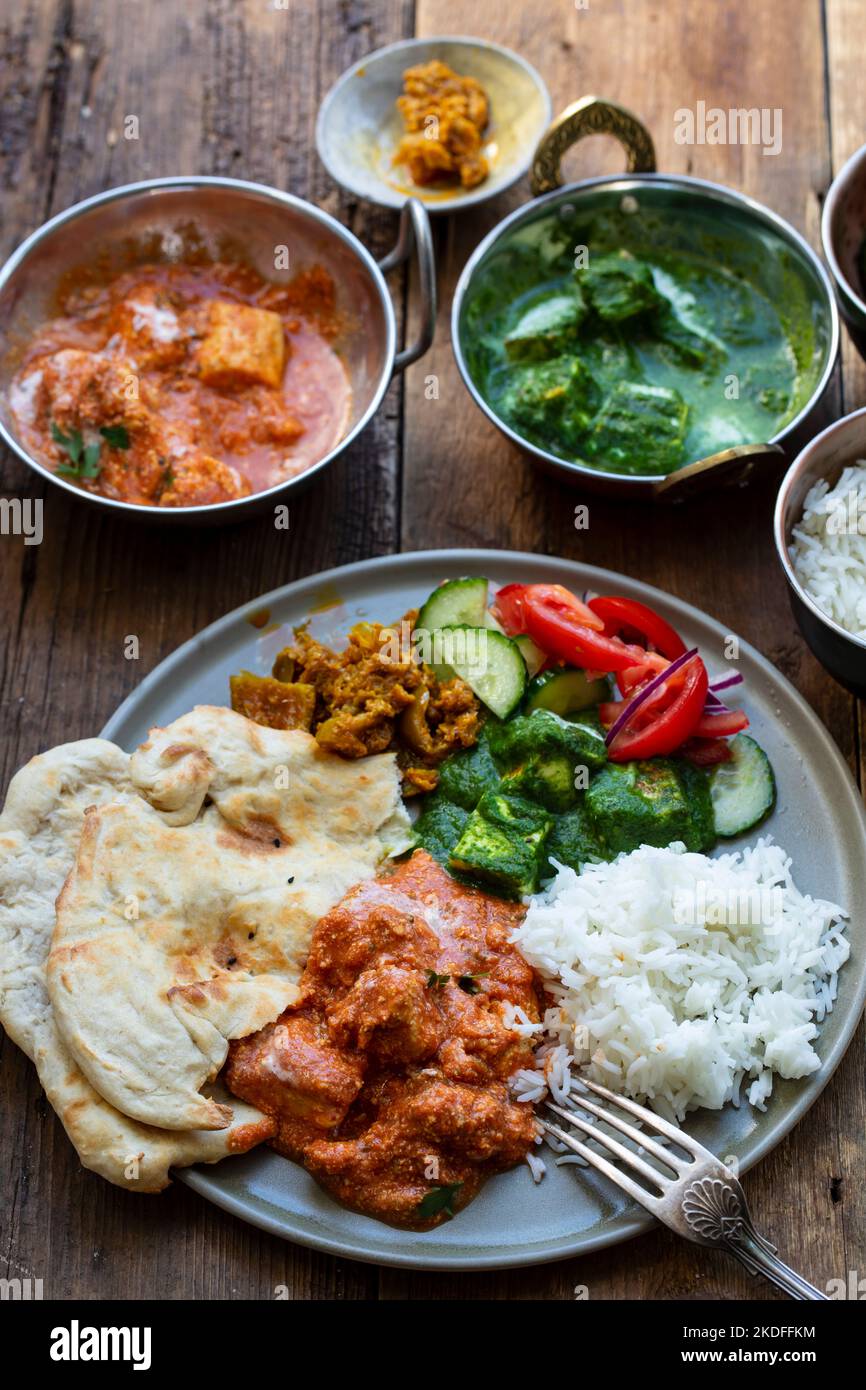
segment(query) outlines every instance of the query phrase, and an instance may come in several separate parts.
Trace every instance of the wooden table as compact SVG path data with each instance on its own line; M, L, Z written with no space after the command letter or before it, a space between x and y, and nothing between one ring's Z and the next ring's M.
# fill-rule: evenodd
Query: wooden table
M654 134L660 168L724 181L768 203L817 244L821 202L834 172L864 138L862 65L866 12L857 0L601 0L543 0L288 0L208 0L207 4L97 0L31 0L0 28L4 255L46 217L111 185L169 173L215 173L262 181L305 196L339 217L378 255L394 241L396 218L341 197L318 162L313 136L317 104L340 72L358 57L403 36L466 33L498 40L524 54L547 78L556 109L588 91L620 100L642 117ZM194 632L237 604L299 576L371 555L441 546L497 546L578 558L645 579L703 608L759 647L799 688L826 723L855 771L861 764L861 727L856 703L817 666L796 631L771 545L771 512L776 480L672 510L590 501L589 531L575 531L571 520L578 495L537 473L497 435L465 393L452 359L448 325L452 287L469 252L496 220L528 194L524 186L495 205L436 226L442 309L435 348L391 388L375 422L319 484L292 507L290 532L276 532L270 521L185 533L118 522L39 484L11 455L3 462L2 495L44 496L45 539L39 547L1 536L3 783L22 762L48 745L93 734L145 673ZM179 1184L157 1199L124 1193L81 1169L23 1054L2 1041L3 1128L0 1138L0 1273L44 1278L47 1298L270 1298L281 1284L297 1299L572 1298L578 1284L593 1298L738 1298L769 1295L726 1262L657 1233L595 1256L527 1270L479 1275L406 1273L330 1258L267 1236L210 1206ZM844 1062L809 1116L745 1182L756 1216L793 1264L817 1284L866 1268L864 1033L862 1027ZM707 106L764 106L783 110L783 149L775 158L752 146L682 146L673 139L676 109ZM846 341L842 365L814 429L866 401L866 373ZM572 177L616 171L623 157L613 142L595 138L568 157ZM394 274L391 285L401 316L415 321L415 287ZM124 638L139 636L140 659L124 659ZM123 136L127 115L138 115L138 140ZM425 377L439 380L439 400L427 400Z

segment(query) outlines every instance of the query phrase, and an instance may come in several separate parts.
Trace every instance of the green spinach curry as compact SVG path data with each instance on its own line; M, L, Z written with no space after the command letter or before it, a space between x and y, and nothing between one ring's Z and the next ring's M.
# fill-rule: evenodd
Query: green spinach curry
M491 407L518 435L564 459L616 474L661 475L729 447L770 440L802 406L813 356L814 332L807 304L781 253L772 271L781 294L772 298L759 286L767 271L744 265L743 247L727 247L724 237L709 232L679 241L650 217L605 213L582 226L551 216L512 237L481 272L480 284L467 308L465 342L471 374Z
M531 894L563 864L580 872L587 861L608 860L644 845L664 847L681 840L689 851L709 853L719 838L739 833L757 823L771 809L775 794L773 774L765 754L753 740L742 733L733 742L732 763L709 773L680 757L662 757L619 763L607 761L603 729L594 708L564 719L548 709L536 708L504 722L490 716L475 747L452 755L441 766L439 788L427 797L415 827L416 842L460 879L513 899ZM576 785L575 767L586 769L587 786Z

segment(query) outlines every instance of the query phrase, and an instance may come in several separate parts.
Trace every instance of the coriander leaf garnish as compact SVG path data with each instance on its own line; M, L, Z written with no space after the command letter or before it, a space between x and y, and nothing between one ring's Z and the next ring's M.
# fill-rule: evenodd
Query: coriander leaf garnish
M83 448L83 440L79 430L72 430L68 435L63 432L56 423L52 421L50 427L51 436L54 442L65 451L77 470Z
M485 976L490 972L479 972L476 974L466 974L459 976L457 982L458 986L470 995L474 995L480 992L480 987L477 981Z
M80 476L89 478L96 477L100 470L100 445L96 442L85 447L80 468Z
M420 1201L417 1208L419 1215L423 1218L431 1218L443 1212L450 1217L454 1217L453 1203L458 1192L463 1186L462 1181L450 1184L445 1184L433 1187Z
M58 473L80 478L95 478L99 471L100 444L96 443L85 446L80 429L72 429L67 435L55 423L51 422L50 430L52 439L67 454L71 465L60 464L57 469Z
M51 438L68 456L70 463L58 465L56 472L72 477L93 479L99 475L101 443L97 441L85 446L81 431L75 427L66 434L53 420L50 425ZM98 431L111 448L126 450L130 447L130 437L126 427L121 424L102 427Z
M129 449L130 445L130 439L128 431L124 424L100 427L100 433L110 447L125 450Z
M441 989L447 984L450 978L449 974L439 974L431 969L427 975L427 988L431 988Z

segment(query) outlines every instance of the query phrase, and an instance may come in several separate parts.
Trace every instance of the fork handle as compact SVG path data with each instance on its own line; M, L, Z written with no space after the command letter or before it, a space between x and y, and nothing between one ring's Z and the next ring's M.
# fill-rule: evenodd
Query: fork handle
M761 1275L793 1299L803 1301L829 1301L827 1296L799 1275L749 1233L744 1233L739 1240L731 1240L725 1243L724 1249L738 1260L753 1275Z

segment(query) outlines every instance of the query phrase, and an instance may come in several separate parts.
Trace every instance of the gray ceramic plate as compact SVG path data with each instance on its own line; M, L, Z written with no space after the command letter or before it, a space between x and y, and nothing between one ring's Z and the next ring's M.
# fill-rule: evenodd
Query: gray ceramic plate
M548 1165L548 1174L537 1188L525 1166L493 1179L466 1212L429 1234L402 1233L336 1206L301 1168L264 1148L214 1166L182 1171L177 1176L215 1203L263 1229L331 1253L385 1264L427 1268L496 1268L543 1262L607 1246L648 1229L652 1221L591 1172ZM108 722L102 734L131 750L154 724L165 724L198 703L226 703L229 674L243 667L265 673L289 626L315 613L313 632L326 640L339 639L355 619L394 620L421 601L439 580L482 573L497 582L555 580L577 589L622 593L648 601L675 624L689 645L699 645L714 669L720 669L725 629L690 606L639 583L592 567L520 553L465 550L417 553L366 561L289 585L230 613L180 648L148 676ZM792 686L756 651L741 643L744 701L756 736L772 759L778 781L778 805L767 826L793 857L796 882L803 890L853 907L866 901L866 815L848 768L826 730ZM841 1059L856 1026L866 995L866 933L858 916L851 921L852 958L841 973L839 998L819 1037L822 1070L804 1082L778 1082L766 1114L731 1108L692 1116L688 1129L720 1156L737 1155L746 1170L776 1145L813 1103ZM257 630L250 621L265 609L283 631Z

